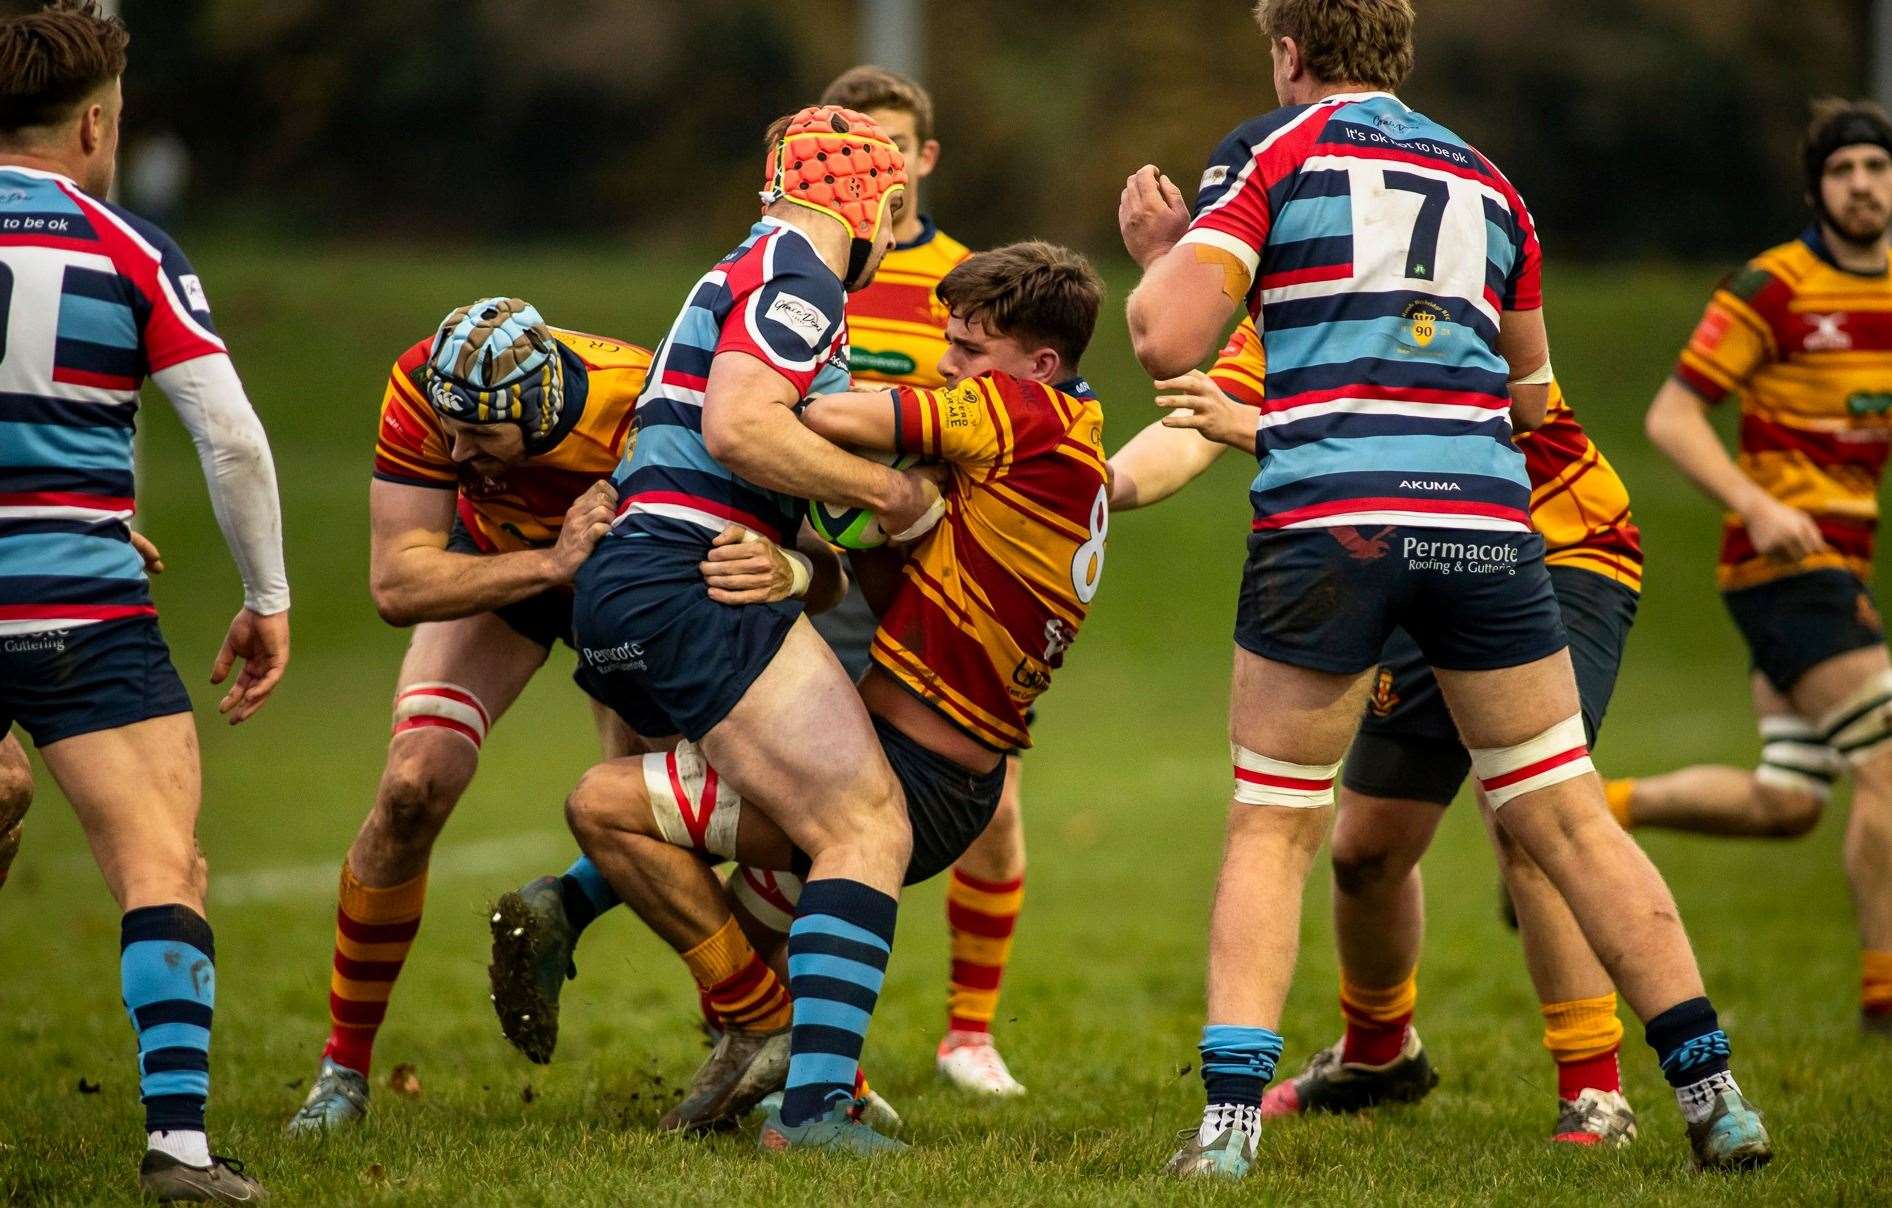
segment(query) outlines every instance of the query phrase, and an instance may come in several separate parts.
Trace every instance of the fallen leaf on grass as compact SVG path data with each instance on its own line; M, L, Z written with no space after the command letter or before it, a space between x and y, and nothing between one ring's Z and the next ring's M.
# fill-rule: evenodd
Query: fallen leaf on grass
M390 1092L409 1098L419 1098L422 1093L422 1087L414 1065L410 1063L403 1063L396 1066L388 1076L387 1087Z
M77 1082L76 1089L78 1093L86 1095L98 1094L101 1090L101 1084L89 1080L81 1075Z
M382 1183L387 1181L388 1177L387 1168L382 1164L377 1162L371 1164L360 1171L359 1176L362 1181L372 1183Z

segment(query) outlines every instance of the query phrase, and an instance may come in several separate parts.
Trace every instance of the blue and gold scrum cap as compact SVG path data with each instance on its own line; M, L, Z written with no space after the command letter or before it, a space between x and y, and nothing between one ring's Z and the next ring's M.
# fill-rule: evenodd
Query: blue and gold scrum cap
M434 410L443 417L470 423L517 423L523 428L529 449L538 447L557 429L565 398L563 363L554 339L536 308L519 298L489 297L455 309L440 323L424 370L425 394Z

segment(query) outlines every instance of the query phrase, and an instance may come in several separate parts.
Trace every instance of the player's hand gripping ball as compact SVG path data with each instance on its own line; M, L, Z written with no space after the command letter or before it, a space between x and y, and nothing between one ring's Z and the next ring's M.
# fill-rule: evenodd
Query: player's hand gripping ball
M812 501L808 505L808 519L811 526L820 537L832 545L847 549L862 550L878 548L887 544L888 536L881 528L874 513L867 509ZM856 456L888 465L897 470L905 470L919 464L920 459L917 455L858 449L852 449Z

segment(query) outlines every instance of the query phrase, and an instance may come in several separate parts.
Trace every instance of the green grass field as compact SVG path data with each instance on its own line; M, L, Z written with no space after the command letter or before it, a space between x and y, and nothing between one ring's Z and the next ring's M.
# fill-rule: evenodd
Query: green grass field
M1423 1106L1355 1119L1286 1123L1267 1132L1257 1175L1239 1188L1177 1187L1155 1173L1201 1102L1195 1059L1207 911L1228 787L1224 724L1228 637L1246 517L1245 469L1233 458L1166 508L1118 517L1094 614L1050 697L1026 776L1032 874L998 1027L1029 1098L1002 1106L960 1098L934 1081L931 1049L942 1024L946 954L940 886L912 891L866 1061L877 1086L906 1114L912 1157L868 1166L758 1155L748 1134L701 1142L654 1136L652 1126L702 1054L688 976L627 914L605 918L587 935L555 1065L532 1068L503 1043L485 997L485 905L500 891L568 860L559 802L596 750L563 650L488 743L483 769L436 852L428 917L378 1043L375 1114L365 1128L318 1145L290 1143L280 1130L304 1093L324 1034L335 872L378 778L402 634L379 623L366 596L366 488L379 391L387 363L452 305L497 290L525 294L558 323L654 343L700 263L694 256L612 245L517 256L409 248L293 253L195 239L193 251L276 449L288 517L296 650L289 678L263 715L235 732L217 723L207 666L240 593L184 434L155 395L145 438L144 518L172 568L155 587L174 652L198 702L207 772L203 822L221 964L211 1119L216 1148L243 1156L285 1203L1156 1203L1181 1202L1884 1203L1892 1199L1892 1047L1857 1034L1855 940L1839 861L1840 813L1794 844L1648 838L1683 907L1748 1091L1770 1114L1781 1157L1765 1174L1735 1183L1690 1176L1679 1117L1632 1020L1624 1056L1628 1093L1642 1112L1643 1138L1626 1152L1553 1152L1554 1081L1515 938L1498 922L1493 864L1472 811L1455 808L1427 865L1431 921L1418 1021L1445 1081ZM1647 449L1639 417L1715 274L1708 270L1558 272L1550 282L1556 359L1575 407L1632 485L1651 554L1647 596L1600 753L1605 768L1633 772L1704 759L1753 760L1742 651L1711 590L1715 514ZM130 1198L140 1137L132 1038L117 997L117 916L58 793L44 778L13 880L0 895L0 1195L16 1202L116 1202ZM1284 1071L1337 1031L1325 870L1314 875ZM1122 272L1088 369L1107 401L1113 448L1154 415L1118 319ZM397 1063L416 1067L424 1093L400 1099L381 1085Z

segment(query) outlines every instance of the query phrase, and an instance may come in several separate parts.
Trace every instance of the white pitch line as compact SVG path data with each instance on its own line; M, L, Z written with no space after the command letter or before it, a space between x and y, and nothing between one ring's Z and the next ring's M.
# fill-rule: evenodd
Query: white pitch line
M463 844L436 846L429 864L429 880L436 883L444 879L489 876L543 864L576 854L575 844L568 836L550 831L533 831ZM208 896L212 907L305 898L333 898L340 868L339 858L331 861L258 868L221 874L212 866Z

